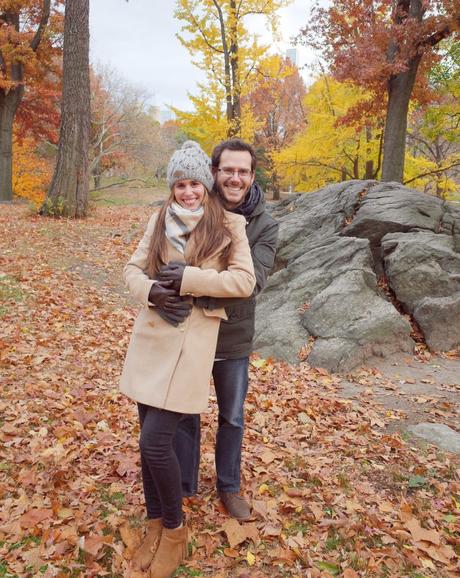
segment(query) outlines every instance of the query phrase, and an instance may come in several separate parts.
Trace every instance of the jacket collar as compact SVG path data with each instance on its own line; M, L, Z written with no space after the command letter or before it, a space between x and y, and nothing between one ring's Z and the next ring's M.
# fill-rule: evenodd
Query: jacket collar
M230 211L242 215L248 220L263 212L266 204L263 191L259 185L255 182L254 182L244 200L244 202Z

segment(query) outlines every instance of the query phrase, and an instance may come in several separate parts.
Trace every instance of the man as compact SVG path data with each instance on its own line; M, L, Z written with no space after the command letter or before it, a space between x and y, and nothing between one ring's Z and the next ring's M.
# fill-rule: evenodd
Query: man
M257 282L253 295L247 299L220 299L204 297L196 299L196 304L207 309L225 307L229 319L221 322L213 372L213 377L219 410L215 455L218 494L230 516L242 520L250 518L250 506L240 494L240 468L244 421L244 403L248 387L248 369L254 331L256 296L264 287L275 258L278 224L265 210L264 194L255 181L256 157L253 148L242 140L232 139L217 145L212 154L212 171L215 179L214 188L227 210L243 215L247 222L246 230L251 250ZM182 471L183 495L190 496L197 493L200 452L200 415L191 415L181 419L175 442L175 448Z

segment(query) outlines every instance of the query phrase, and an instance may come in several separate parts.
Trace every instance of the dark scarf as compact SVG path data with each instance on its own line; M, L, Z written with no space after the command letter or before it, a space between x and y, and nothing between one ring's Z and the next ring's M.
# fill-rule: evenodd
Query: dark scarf
M231 210L231 212L242 215L246 218L250 217L263 196L263 192L257 183L253 183L242 204Z

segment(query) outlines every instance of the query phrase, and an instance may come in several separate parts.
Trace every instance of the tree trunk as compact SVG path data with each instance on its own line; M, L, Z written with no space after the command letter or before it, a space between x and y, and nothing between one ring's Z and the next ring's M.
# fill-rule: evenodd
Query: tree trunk
M364 179L368 180L373 178L374 170L374 164L373 160L369 158L371 154L371 149L369 144L372 139L372 131L370 126L366 124L365 130L367 146L366 147L366 158L368 159L365 163L365 174Z
M280 181L278 173L276 171L273 166L273 164L271 161L270 166L271 178L272 192L272 196L273 200L280 200Z
M384 136L383 153L382 181L390 181L403 182L405 150L407 127L407 120L409 104L421 56L418 56L410 61L408 69L404 72L392 77L389 81L388 86L388 102Z
M365 180L369 180L373 179L374 173L374 164L373 160L367 160L365 164L365 177L364 175Z
M227 33L221 4L215 0L213 2L216 8L218 14L224 61L224 72L225 82L224 80L226 103L226 117L229 124L228 135L230 137L231 128L233 117L232 94L230 63L230 54L227 42Z
M13 199L12 176L12 153L13 131L13 122L18 107L22 99L24 90L21 84L17 88L10 90L6 95L3 90L0 93L0 202L9 202Z
M99 174L93 173L94 189L98 189L100 187L101 181L101 175Z
M90 91L89 68L89 0L67 0L65 11L64 38L62 112L57 162L47 199L42 208L42 212L57 215L72 217L85 217L87 212L89 181L89 164L88 153L90 141Z
M230 20L230 47L229 51L230 55L231 74L232 94L232 122L229 128L229 138L241 136L241 89L240 82L239 59L238 34L238 20L237 9L235 0L230 0L230 12L232 16Z

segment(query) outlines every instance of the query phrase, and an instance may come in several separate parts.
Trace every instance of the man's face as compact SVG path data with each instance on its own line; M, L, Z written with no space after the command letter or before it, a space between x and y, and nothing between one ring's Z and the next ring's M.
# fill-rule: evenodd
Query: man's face
M237 151L224 149L221 155L219 166L217 169L213 168L216 188L223 199L227 208L231 209L237 207L242 203L254 180L254 175L251 169L251 154L247 151Z

